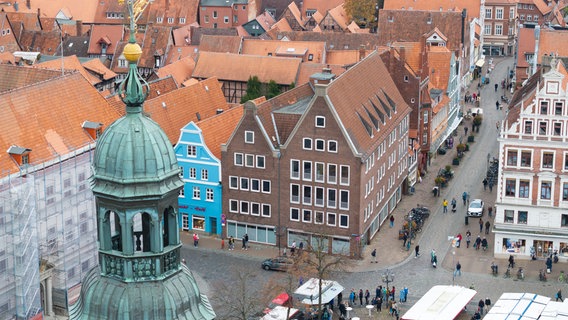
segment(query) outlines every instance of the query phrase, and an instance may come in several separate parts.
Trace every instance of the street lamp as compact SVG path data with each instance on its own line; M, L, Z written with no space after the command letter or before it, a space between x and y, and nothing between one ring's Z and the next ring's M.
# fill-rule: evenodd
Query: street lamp
M388 269L382 274L382 280L385 284L386 282L387 295L386 300L387 306L388 304L389 296L388 292L389 288L389 283L394 281L394 273L390 273L392 272Z

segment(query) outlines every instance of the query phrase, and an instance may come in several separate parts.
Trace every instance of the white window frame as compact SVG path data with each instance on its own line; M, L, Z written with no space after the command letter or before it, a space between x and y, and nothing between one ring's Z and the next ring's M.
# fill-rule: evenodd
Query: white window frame
M309 185L302 185L302 204L306 205L310 205L312 204L313 194L313 187ZM306 196L305 196L307 192L305 191L309 190L309 199L306 200Z
M239 205L239 201L234 199L230 199L229 202L229 212L238 213L239 211L240 206ZM233 210L233 203L235 206L236 204L237 210Z
M542 150L541 153L541 168L539 169L546 171L554 171L555 167L556 152L553 150ZM548 154L552 153L552 166L553 167L549 168L544 167L544 157L545 153Z
M498 20L503 20L504 18L504 8L500 7L499 8L495 8L495 19Z
M340 185L343 185L348 186L350 183L350 167L347 165L340 165L339 169L339 179ZM342 175L344 168L347 172L347 182L343 182L343 175Z
M253 192L260 192L261 188L261 183L260 179L252 178L250 178L250 191ZM255 188L253 181L257 183L257 185Z
M298 204L300 203L301 195L301 186L298 184L290 184L290 203ZM297 190L297 194L295 195L293 191L294 188L298 189ZM292 197L296 196L297 198L296 200Z
M503 25L501 24L495 24L495 31L494 35L503 35Z
M208 179L208 170L206 169L202 169L201 172L201 180L203 180L207 181Z
M189 177L191 179L196 179L196 168L192 167L190 168Z
M194 158L197 157L196 150L196 146L194 145L187 145L187 156L190 157Z
M245 154L245 167L247 167L254 168L255 164L255 155L253 154Z
M206 188L206 201L212 201L210 202L214 201L214 193L212 188Z
M300 160L292 159L290 161L290 179L295 180L300 180L301 178L302 165ZM295 175L293 169L294 167L294 163L298 164L297 165L298 170L297 171Z
M315 139L314 150L319 151L325 151L326 143L324 139ZM318 147L318 144L321 144L321 147Z
M266 194L270 194L271 192L271 181L269 180L262 180L261 183L261 192ZM265 183L268 183L268 190L265 190Z
M256 158L256 167L259 168L264 169L266 165L266 161L265 156L261 155L257 155ZM260 163L262 160L262 164Z
M316 116L315 119L315 127L320 128L325 128L326 124L326 122L325 124L326 118L323 116ZM318 120L321 121L323 121L323 124L318 124Z
M493 16L493 12L492 8L485 8L485 19L492 19Z
M239 188L239 177L237 176L229 176L229 189L233 189L238 190ZM236 184L234 185L233 186L233 181Z
M312 215L313 213L311 209L302 209L302 215L301 219L303 223L312 223ZM309 213L309 219L305 219L305 213Z
M326 223L329 226L337 226L337 214L333 212L327 212L325 217ZM330 223L330 216L334 217L333 218L333 221L334 222Z
M337 189L333 188L327 188L327 200L326 207L329 208L337 208L338 204L337 191ZM330 203L330 194L333 193L335 199L333 204Z
M335 140L328 140L328 152L337 153L338 151L338 142Z
M256 202L251 202L250 205L250 215L253 216L260 216L261 212L261 204ZM256 206L256 210L254 209Z
M339 218L338 225L340 228L349 228L349 215L345 214L339 214ZM341 221L344 216L347 220L347 224L346 225L342 225Z
M314 174L314 181L317 182L324 183L326 178L325 173L326 169L324 168L326 167L325 163L321 162L315 162L313 174ZM323 169L322 172L323 172L320 179L318 176L318 167L322 168Z
M301 213L299 208L291 207L290 210L290 221L295 221L299 222L301 218L301 216L300 218ZM293 212L296 211L297 213L297 217L299 218L295 219L293 217Z
M252 131L246 130L244 136L245 143L250 144L254 144L254 131Z
M237 166L243 166L244 164L244 157L243 153L234 153L234 165ZM240 162L239 160L240 157Z
M185 198L185 187L182 187L179 192L179 195L178 196L182 198Z
M492 29L492 24L488 23L487 22L484 26L484 35L491 35Z
M263 203L261 206L261 216L263 217L267 217L267 218L271 217L271 205L269 204ZM267 208L268 214L265 214L265 211Z
M305 150L312 150L313 148L313 140L310 138L303 138L302 147ZM309 144L308 146L306 145Z
M327 183L330 184L337 184L338 178L338 169L336 164L328 163L327 166L327 170L326 174L327 178ZM332 180L331 177L329 174L330 170L331 167L335 167L335 176Z
M349 205L350 199L349 190L339 190L339 198L338 196L339 209L345 210L349 210ZM345 193L347 194L347 202L345 206L343 204L341 200L342 196L342 194L346 194Z
M307 181L312 181L313 169L313 163L310 161L302 161L302 180ZM309 171L309 176L307 175L306 171L306 165L308 165L310 170Z
M200 200L201 198L200 199L201 192L200 188L198 186L194 186L193 188L192 195L192 199L196 200Z
M240 191L241 190L248 191L250 188L250 183L249 178L245 177L240 177L239 182ZM246 186L244 188L243 186L243 182L246 182Z
M250 203L247 201L240 201L240 202L239 212L242 214L247 214L247 216L250 212ZM243 205L245 205L246 203L246 208L247 210L245 212Z

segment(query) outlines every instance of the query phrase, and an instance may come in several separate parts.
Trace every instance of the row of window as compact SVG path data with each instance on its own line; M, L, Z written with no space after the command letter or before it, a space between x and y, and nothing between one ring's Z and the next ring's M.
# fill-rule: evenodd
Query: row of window
M532 150L507 149L506 167L532 168ZM541 151L540 158L540 170L555 171L555 163L554 161L556 153L555 151ZM568 171L568 152L564 152L563 156L563 160L562 171Z
M531 189L531 180L527 179L523 179L505 178L505 197L512 197L528 199L530 197ZM547 180L541 180L540 183L539 193L538 197L542 200L552 200L552 194L554 194L554 188L553 181ZM562 201L568 201L568 182L564 182L562 185Z
M292 184L290 186L290 203L299 204L301 203L305 205L314 205L319 207L338 208L344 210L349 210L349 190L339 190L339 203L338 200L338 189L328 188L318 187L306 185ZM327 203L326 200L326 193L327 195Z
M516 216L517 216L516 223L519 224L527 224L528 216L528 211L524 211L518 210ZM513 210L504 210L504 223L515 223L515 211Z
M290 220L304 223L325 224L329 226L338 226L341 228L349 228L349 216L346 214L339 214L331 212L315 211L308 209L301 209L292 207L290 210Z
M248 154L238 153L234 153L234 165L237 166L243 166L247 167L264 169L265 167L265 156L261 155Z
M554 104L554 108L550 108L549 101L541 101L540 104L540 114L543 115L552 115L552 112L554 112L554 115L563 115L564 113L564 103L560 101L555 101Z
M188 178L191 179L197 179L197 169L193 167L190 167L189 170ZM201 169L201 180L207 181L208 179L208 170L206 169ZM184 171L184 167L180 167L180 178L182 178L182 180L185 176Z
M290 178L294 180L314 181L324 183L326 182L330 184L336 184L338 180L337 172L338 166L337 164L328 164L321 162L303 161L292 159L290 169ZM349 165L339 165L339 183L342 185L349 185L350 175ZM327 172L325 171L327 166ZM326 172L327 174L327 180L326 177Z
M269 217L271 216L271 204L263 204L255 202L243 201L233 199L229 199L229 211L233 213L238 213L246 215Z
M323 139L321 139L303 138L303 149L306 150L326 151L326 141ZM337 148L338 146L337 141L333 140L328 140L327 143L327 151L329 152L336 153L338 152ZM315 139L315 144L314 142Z
M175 18L173 17L168 17L167 20L168 24L173 24L175 20ZM186 18L184 17L180 17L179 20L179 24L185 24L186 22ZM162 17L156 17L156 22L159 23L163 23L164 18Z
M271 191L271 180L262 180L254 178L242 177L233 176L229 176L229 188L237 190L257 192L270 193Z
M194 186L192 190L192 199L195 200L202 200L201 197L201 188L198 186ZM210 202L214 201L214 193L212 188L206 188L206 195L205 200ZM182 188L179 193L179 197L184 198L185 198L185 188Z

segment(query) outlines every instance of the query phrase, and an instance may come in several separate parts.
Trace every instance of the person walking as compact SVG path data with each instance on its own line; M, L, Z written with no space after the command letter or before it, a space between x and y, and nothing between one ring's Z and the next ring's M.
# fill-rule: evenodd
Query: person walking
M447 213L447 211L448 201L445 199L444 198L442 203L443 207L443 213Z
M244 242L245 246L245 250L248 250L249 244L248 246L249 241L249 237L247 233L246 232L244 236L245 244Z
M561 289L559 289L556 294L555 297L557 302L558 301L560 300L561 302L563 301Z
M500 105L499 101L496 101L496 110L499 110L500 106Z
M481 217L480 216L479 223L480 229L480 233L482 233L483 229L484 223Z
M498 88L498 84L496 83L495 82L494 89L495 87L495 92L497 92Z
M511 254L508 260L509 264L508 263L508 268L512 268L510 269L514 268L514 256L512 255Z
M296 242L294 241L293 240L290 251L291 252L291 256L294 256L296 249Z
M359 297L360 304L362 307L363 303L363 300L364 294L362 289L359 290L359 295L358 293Z
M469 248L471 239L471 233L468 229L466 233L466 248Z
M390 228L394 227L394 223L395 219L393 215L392 214L389 220L390 222Z
M405 231L403 235L403 247L407 248L406 247L406 244L408 240L408 233ZM412 221L411 221L408 223L412 223Z
M452 198L451 203L452 208L452 212L455 213L456 211L456 206L457 202L455 198Z
M371 253L371 257L372 257L371 263L378 263L376 256L376 249L375 247Z
M479 303L478 304L478 311L482 317L484 309L485 308L485 304L483 300L484 299L480 299Z
M233 236L230 236L229 241L229 250L234 250L234 240Z
M369 305L370 294L369 290L366 290L365 293L365 305Z
M490 192L492 192L493 185L493 181L490 181L488 184Z
M481 245L481 238L479 234L477 237L474 245L476 250L479 250Z
M489 220L488 219L485 223L485 234L489 234L491 224Z
M455 267L454 276L461 276L461 265L459 261L459 259Z
M486 297L484 302L485 304L486 312L489 312L490 307L491 303L491 300L487 297Z
M353 290L356 290L352 288L349 296L349 304L350 302L351 306L354 306L355 304L355 291Z
M467 193L465 190L462 194L462 196L464 207L466 204L467 197Z
M375 299L379 299L377 298L381 297L382 287L380 284L379 287L378 285L375 291Z
M407 302L408 293L409 291L407 287L404 287L403 292L404 290L404 293L403 302Z
M420 256L419 251L419 245L416 245L415 248L415 258L418 258L419 254Z
M485 177L483 181L482 181L484 189L484 192L487 188L488 182L486 178Z
M382 306L383 300L381 296L379 295L376 299L377 312L381 312L382 310Z

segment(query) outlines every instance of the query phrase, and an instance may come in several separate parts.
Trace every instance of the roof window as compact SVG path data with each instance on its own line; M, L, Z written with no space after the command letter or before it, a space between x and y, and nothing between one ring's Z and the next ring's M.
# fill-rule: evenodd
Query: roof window
M12 145L7 151L15 162L20 166L25 166L29 165L30 161L29 155L32 150L30 149L14 145Z
M82 125L82 127L92 139L96 140L102 133L102 128L103 124L101 123L89 121L84 121Z

